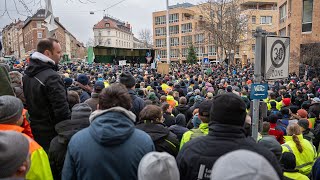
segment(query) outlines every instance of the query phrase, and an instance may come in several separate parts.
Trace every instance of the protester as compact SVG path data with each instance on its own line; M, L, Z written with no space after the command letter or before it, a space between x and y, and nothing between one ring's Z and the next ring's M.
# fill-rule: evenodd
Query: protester
M312 165L314 161L317 156L317 153L315 148L312 143L305 139L304 140L299 127L297 124L292 124L287 127L287 130L288 136L285 136L285 144L282 145L282 151L285 152L290 152L294 154L296 158L296 167L299 171L301 173L307 176L311 173Z
M299 125L300 129L301 133L302 131L303 138L311 142L312 143L315 138L313 132L310 130L309 125L309 121L304 119L300 120L299 120L297 124Z
M80 102L82 103L86 101L86 100L90 98L90 92L87 87L88 87L89 82L89 78L84 74L80 74L79 76L78 74L77 81L76 86L77 86L79 90Z
M113 84L107 88L103 89L99 96L99 106L98 110L92 113L89 119L91 123L89 127L82 130L75 134L70 140L62 173L62 179L137 179L137 172L139 163L143 156L148 153L155 150L152 140L149 135L142 131L135 128L134 123L136 119L135 115L130 110L132 106L130 94L129 94L127 89L121 84ZM96 163L98 159L100 163Z
M228 153L222 156L217 160L212 169L211 174L211 180L250 180L248 179L257 180L279 180L277 173L268 161L261 155L251 151L247 150L237 150Z
M23 121L22 110L23 112L23 105L21 100L13 96L9 96L5 95L6 96L0 96L0 131L13 131L18 132L22 134L23 129L24 128L20 127ZM26 175L26 179L46 179L50 180L53 179L48 158L47 154L41 146L35 141L25 134L23 134L27 139L29 143L29 150L30 158L31 162L30 169Z
M50 38L46 39L40 40L37 46L37 52L32 54L28 68L24 71L26 75L23 78L23 89L27 104L30 123L35 140L43 147L45 151L48 151L51 141L57 134L54 128L57 123L70 118L70 112L67 100L67 94L61 76L56 71L58 70L57 66L62 55L61 47L58 40Z
M176 134L179 141L180 142L184 133L188 131L189 129L186 128L186 119L184 114L179 114L176 116L176 120L175 124L169 127L169 130L175 134Z
M207 135L209 131L209 124L208 126L209 120L209 115L212 102L211 100L206 100L202 102L199 107L199 112L198 116L201 121L201 123L198 128L192 129L183 134L180 144L180 149L182 148L184 144L194 138Z
M141 130L145 132L150 135L151 138L154 143L156 151L161 152L166 152L174 156L178 155L179 146L179 142L176 135L168 130L163 123L163 119L161 109L160 107L153 105L147 105L140 113L140 121L136 126L136 128Z
M156 180L176 180L180 179L179 172L176 162L173 156L165 152L151 152L147 154L141 159L138 169L138 180L151 180L149 179Z
M86 103L91 107L92 111L95 111L97 108L98 102L98 98L99 94L102 90L104 87L104 83L101 81L96 81L94 85L94 89L91 95L91 98L87 99L84 103Z
M310 179L306 176L300 173L298 169L296 169L296 159L294 154L290 152L284 152L281 158L280 162L283 168L284 176L285 177L290 179L299 180L308 180Z
M219 157L233 150L244 149L253 151L261 155L267 159L277 173L280 179L282 179L282 173L280 165L275 156L270 151L259 145L250 139L246 138L243 128L246 115L246 106L243 100L238 96L232 93L225 93L227 94L222 94L215 97L212 102L212 106L210 112L210 126L208 135L194 139L185 144L180 151L176 159L180 173L180 179L209 179L211 172L211 168ZM199 172L201 171L207 172L206 174Z
M263 146L268 149L272 152L273 152L275 156L276 156L278 160L280 160L282 153L282 148L280 144L275 138L274 136L266 136L262 137L259 141L258 139L258 144Z
M141 111L144 107L145 105L143 99L137 96L134 90L136 82L135 78L133 77L131 73L127 72L123 72L120 76L119 79L121 84L125 85L128 90L129 95L130 93L131 98L132 106L130 110L134 113L137 119L135 120L138 121L138 118Z
M73 106L70 120L66 120L61 122L57 124L55 128L58 134L51 142L49 152L49 156L50 164L54 178L56 180L57 180L61 179L61 175L62 171L68 144L72 136L78 132L79 131L89 126L90 125L89 121L89 117L92 111L90 107L90 106L85 103L81 103Z
M164 121L163 123L168 127L169 127L175 124L176 120L173 114L172 115L173 108L170 104L166 103L165 102L162 106L163 115Z
M29 143L26 137L20 133L13 131L0 131L0 179L24 180L26 178L26 174L27 174L30 167Z

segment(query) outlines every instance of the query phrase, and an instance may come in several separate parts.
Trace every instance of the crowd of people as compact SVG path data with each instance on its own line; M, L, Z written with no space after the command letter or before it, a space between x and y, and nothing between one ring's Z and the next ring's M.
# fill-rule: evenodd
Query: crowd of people
M173 180L182 179L245 180L249 179L270 180L284 179L291 180L320 180L320 161L318 157L320 137L320 78L312 75L301 78L292 73L288 79L269 83L268 98L260 101L268 107L263 115L257 142L251 136L251 101L250 94L253 81L253 70L250 64L243 67L231 66L227 68L221 64L208 66L204 69L199 65L172 63L168 74L160 74L147 64L138 67L130 65L126 66L78 62L59 65L61 54L61 47L56 39L49 38L39 41L36 52L31 55L30 61L12 65L0 64L0 178L15 179L47 180L54 179L108 179Z

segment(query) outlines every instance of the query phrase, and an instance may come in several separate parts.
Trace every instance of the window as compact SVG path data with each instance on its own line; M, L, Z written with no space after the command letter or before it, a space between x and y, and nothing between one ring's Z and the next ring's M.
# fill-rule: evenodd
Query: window
M116 40L116 46L118 46L118 40Z
M238 45L236 48L236 52L235 53L236 55L240 55L240 47Z
M110 25L111 24L107 23L106 22L105 27L110 27Z
M179 22L179 14L177 13L175 14L170 14L169 17L169 23Z
M261 16L260 19L260 24L272 24L272 16Z
M313 8L313 0L303 0L303 11L302 28L302 32L311 32L312 30L312 24Z
M42 23L41 22L37 22L37 28L41 28L42 27Z
M167 55L167 51L165 50L158 50L157 53L160 57L161 58L166 58Z
M255 35L256 31L254 30L252 30L252 38L255 38Z
M179 34L179 25L175 25L177 26L170 26L169 29L170 35L173 34Z
M107 45L111 45L111 39L107 39Z
M252 44L252 50L254 54L255 52L255 44Z
M279 31L279 36L286 36L286 28L284 28Z
M166 45L166 39L156 39L156 47L165 47Z
M175 58L179 57L179 50L177 49L172 49L170 52L170 56L171 58Z
M184 46L187 45L191 43L192 43L192 36L182 36L181 39L182 42L180 43Z
M196 34L195 37L195 43L204 43L204 34Z
M110 31L108 31L108 36L110 36Z
M173 37L175 38L170 38L170 46L178 46L179 44L179 38L177 37Z
M256 24L256 16L252 16L252 24Z
M187 48L183 48L182 51L182 57L186 57L188 53L188 49Z
M37 32L37 38L40 39L42 38L42 32Z
M280 23L284 22L286 17L287 17L287 4L285 4L279 8L280 17L279 15L280 19Z
M166 28L164 27L160 27L162 28L155 28L155 32L156 36L161 36L166 35Z
M210 10L210 17L214 18L215 16L215 11L214 10Z
M155 25L164 24L166 24L166 16L158 16L160 17L155 17Z
M193 32L192 31L192 23L188 23L186 24L182 24L181 27L181 33Z
M198 56L203 56L204 52L205 52L205 48L203 47L198 48L200 47L198 47L196 47L194 48L197 56L200 57Z
M208 55L211 56L216 56L216 50L215 46L211 46L213 45L209 46L208 47Z
M290 38L291 29L291 25L292 24L288 25L288 33L287 33Z

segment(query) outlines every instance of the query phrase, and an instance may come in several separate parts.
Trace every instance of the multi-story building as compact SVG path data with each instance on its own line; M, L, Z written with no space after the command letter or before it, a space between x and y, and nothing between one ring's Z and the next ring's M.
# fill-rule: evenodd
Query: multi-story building
M278 0L278 10L279 18L278 31L278 35L282 36L286 36L290 37L290 59L289 68L291 72L298 72L299 68L299 63L304 63L310 59L309 65L315 65L315 62L311 61L319 61L320 51L319 49L320 45L320 5L320 1L316 0L301 0L297 1L293 0ZM313 54L311 58L308 52L312 52Z
M44 9L40 9L31 17L27 18L23 27L24 41L24 45L26 53L27 54L29 54L35 51L36 51L37 43L42 39L46 38L47 36L47 29L44 24L45 24L44 19L45 21L45 11ZM58 27L59 28L55 30L55 37L60 43L62 50L63 54L64 53L66 52L65 33L65 27L59 22L59 18L55 18L55 22Z
M184 3L171 6L169 8L169 22L170 44L170 61L183 61L187 58L189 42L194 45L198 59L202 59L204 57L208 57L210 61L225 59L225 50L220 47L216 47L214 41L214 35L208 35L211 33L201 28L201 24L207 19L203 16L213 15L214 19L218 17L218 11L217 7L211 7L213 14L210 12L203 12L208 7L206 3L195 6L189 3ZM255 41L252 34L257 25L262 26L262 28L268 31L276 31L277 21L277 0L243 0L239 5L241 15L247 17L247 33L242 36L241 42L235 49L230 51L234 54L235 62L240 63L241 58L243 63L247 63L248 58L250 60L254 59ZM153 36L154 48L156 51L156 55L160 55L161 61L166 61L167 54L166 35L166 11L153 12Z
M145 47L144 43L137 39L132 32L132 28L129 23L126 23L115 18L110 16L105 15L102 20L95 24L93 28L94 34L94 46L101 46L119 48L131 48L135 49L140 48L145 48Z
M4 27L2 31L3 36L2 37L3 46L5 55L13 55L17 57L21 57L21 49L23 49L20 45L23 40L19 39L19 35L20 36L22 31L21 29L24 23L24 22L18 19L18 21L16 21ZM24 57L24 54L23 55Z
M242 63L245 64L249 61L254 63L255 55L255 36L254 38L255 31L258 26L269 33L277 34L278 21L278 17L277 0L242 0L240 5L241 13L247 17L247 33L243 37L244 43L241 44L240 49L240 55L242 58Z

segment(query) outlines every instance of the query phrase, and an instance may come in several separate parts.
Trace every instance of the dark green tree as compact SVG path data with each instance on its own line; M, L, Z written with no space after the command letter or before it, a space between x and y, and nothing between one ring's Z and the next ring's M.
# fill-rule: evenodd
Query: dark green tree
M195 64L197 62L197 58L195 50L193 44L190 44L188 48L187 62L193 64Z

